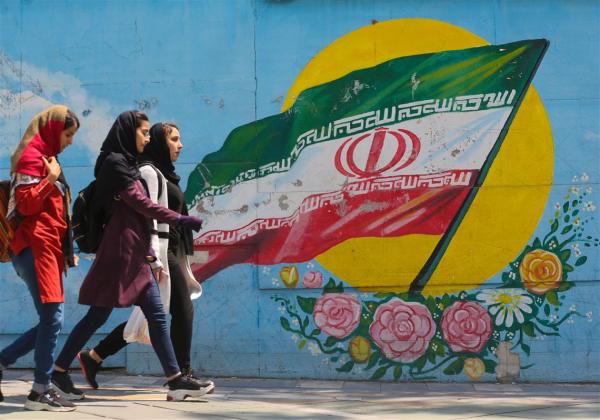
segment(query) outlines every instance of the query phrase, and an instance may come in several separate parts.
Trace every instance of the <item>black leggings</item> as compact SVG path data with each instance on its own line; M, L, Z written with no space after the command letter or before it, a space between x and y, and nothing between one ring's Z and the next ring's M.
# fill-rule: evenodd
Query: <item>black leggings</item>
M171 282L171 290L170 307L171 321L170 336L173 346L178 364L183 369L190 367L191 346L193 329L194 308L190 297L190 293L186 283L185 278L174 253L168 250L168 263ZM118 326L93 349L103 360L110 356L115 354L125 347L128 343L123 339L123 334L126 323L126 321Z

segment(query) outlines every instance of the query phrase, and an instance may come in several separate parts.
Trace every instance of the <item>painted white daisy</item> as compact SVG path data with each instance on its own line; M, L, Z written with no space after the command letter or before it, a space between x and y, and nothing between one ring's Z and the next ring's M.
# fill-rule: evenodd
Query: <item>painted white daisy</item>
M571 312L575 312L577 309L575 304L572 304L569 309Z
M573 175L572 182L577 182L578 178L576 175L574 177Z
M525 292L517 289L489 289L481 292L477 295L477 299L487 305L490 313L495 319L495 323L498 327L503 324L509 329L515 321L519 324L524 323L524 317L523 313L532 313L532 309L530 305L533 303L533 299Z
M578 217L576 217L572 222L574 226L580 226L581 224L581 219Z
M586 191L587 194L591 194L593 190L592 187L587 187L585 191Z
M559 204L557 201L554 205L554 207L556 210L560 210L561 208L560 202Z
M588 211L592 212L596 210L596 206L594 205L592 201L589 201L585 203L585 209Z
M571 187L569 191L574 194L578 194L580 191L579 187L578 187L572 186L574 187Z
M589 178L588 174L584 172L581 176L580 179L581 182L586 182L590 179Z

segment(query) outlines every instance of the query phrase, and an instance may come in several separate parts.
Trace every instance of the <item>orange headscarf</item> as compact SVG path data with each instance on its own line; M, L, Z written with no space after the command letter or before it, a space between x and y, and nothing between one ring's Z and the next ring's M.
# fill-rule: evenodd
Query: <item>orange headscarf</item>
M14 153L11 158L11 174L15 172L43 178L46 174L46 169L41 156L48 157L56 156L60 151L60 136L64 128L68 110L67 106L61 105L55 105L46 109L35 116L30 123Z

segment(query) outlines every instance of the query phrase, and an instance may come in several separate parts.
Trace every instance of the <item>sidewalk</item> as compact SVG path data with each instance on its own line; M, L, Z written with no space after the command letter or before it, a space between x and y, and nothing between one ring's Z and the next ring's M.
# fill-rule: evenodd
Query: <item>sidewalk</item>
M129 376L120 371L104 371L97 376L102 389L94 391L85 386L86 399L78 403L78 411L68 413L30 412L23 410L24 399L31 386L32 372L27 370L7 370L2 386L6 402L0 404L0 419L8 419L145 419L290 419L294 418L315 419L457 419L475 418L494 419L600 419L600 384L522 384L508 385L488 383L475 384L447 383L397 383L261 379L224 378L215 380L216 392L202 399L179 402L166 402L162 378L146 376ZM76 385L85 383L77 370L72 376Z

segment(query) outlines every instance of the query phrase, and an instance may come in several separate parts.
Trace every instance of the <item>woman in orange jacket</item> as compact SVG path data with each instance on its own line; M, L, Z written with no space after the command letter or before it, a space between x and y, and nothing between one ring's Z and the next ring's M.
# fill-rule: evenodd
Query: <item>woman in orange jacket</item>
M39 323L18 338L0 352L0 381L3 369L15 363L17 359L33 350L35 363L33 387L25 402L25 408L30 410L71 411L76 408L72 403L61 398L50 385L54 351L58 335L62 327L64 294L62 275L74 262L69 212L70 204L70 190L56 157L60 153L71 144L80 124L77 118L66 106L58 105L50 107L34 117L11 159L11 195L8 207L8 218L16 214L20 220L11 243L12 263L17 273L27 285L39 317Z

